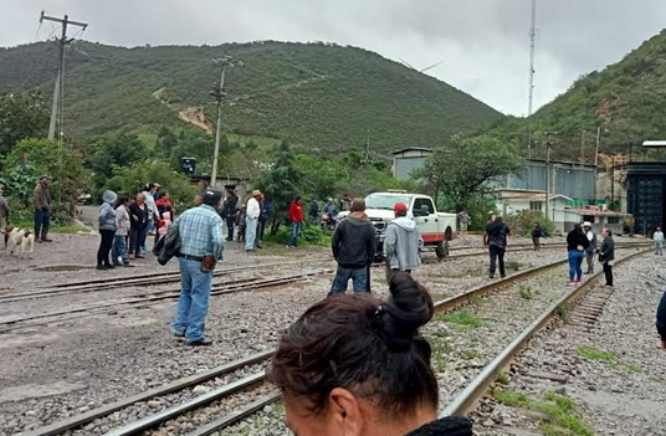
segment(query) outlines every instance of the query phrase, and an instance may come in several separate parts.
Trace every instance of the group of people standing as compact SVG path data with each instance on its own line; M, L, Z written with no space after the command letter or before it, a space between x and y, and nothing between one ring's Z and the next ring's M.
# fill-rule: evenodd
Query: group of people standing
M111 269L118 266L131 267L130 258L142 259L148 250L146 246L149 234L153 232L155 237L154 242L165 236L169 225L175 218L175 209L168 192L162 192L160 184L151 183L146 185L142 190L132 197L125 194L117 195L114 191L107 190L103 195L103 202L98 216L98 220L101 239L97 255L97 269L102 270Z
M257 248L261 249L266 226L271 212L271 203L267 197L259 190L253 190L246 200L244 204L239 205L240 200L233 186L226 186L227 196L222 203L219 213L227 228L227 234L226 241L233 241L235 234L238 242L245 242L245 250L249 252L255 251Z
M602 264L606 282L604 286L613 287L613 275L612 268L615 258L615 246L611 229L603 229L602 233L603 241L599 249L597 236L592 227L591 222L585 221L582 226L579 224L575 224L573 229L567 234L567 245L569 265L569 284L573 286L580 284L583 275L582 266L583 260L586 260L587 268L586 274L594 274L595 256L598 256L598 261Z

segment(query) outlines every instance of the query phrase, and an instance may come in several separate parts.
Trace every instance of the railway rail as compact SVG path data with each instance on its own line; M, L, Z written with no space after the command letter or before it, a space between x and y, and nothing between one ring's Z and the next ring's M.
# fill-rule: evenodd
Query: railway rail
M24 433L24 436L52 436L84 426L94 420L102 418L116 411L132 405L207 381L240 367L268 360L274 351L270 349L259 354L224 365L202 374L175 381L162 387L92 410L81 415L66 419L32 431ZM543 328L553 317L557 307L574 302L596 282L600 274L596 274L581 285L557 300L527 329L517 338L481 372L477 378L454 399L444 411L446 415L467 413L475 402L515 354L537 330ZM256 389L264 384L266 376L265 371L259 371L196 397L110 431L106 436L122 436L138 434L149 429L156 428L177 417L215 402L221 401L238 392ZM567 261L559 261L518 273L504 279L472 289L458 296L435 302L435 309L438 313L456 310L473 302L479 297L498 292L524 280L536 277L545 272L564 265ZM230 426L280 399L276 391L257 393L251 402L203 425L188 434L188 436L203 436L212 434ZM616 262L619 265L636 256L646 252L642 251L630 255Z
M0 321L0 334L27 325L34 326L34 325L66 320L71 318L52 319L64 316L83 313L88 314L94 314L109 308L125 305L136 305L140 306L165 300L179 298L180 288L159 291L139 297L124 300L103 302L98 304L24 316ZM211 296L261 289L282 285L299 281L322 274L332 272L331 268L312 272L303 273L287 276L268 278L255 278L243 279L232 282L214 284L211 289ZM37 324L31 321L39 321Z

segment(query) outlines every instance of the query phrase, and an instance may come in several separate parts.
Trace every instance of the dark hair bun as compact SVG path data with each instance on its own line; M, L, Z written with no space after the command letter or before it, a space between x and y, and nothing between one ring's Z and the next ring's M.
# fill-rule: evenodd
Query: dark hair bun
M418 333L418 329L432 319L434 308L432 300L426 289L412 278L410 274L403 272L396 272L391 277L389 285L392 298L378 310L387 312L382 316L382 335L389 346L396 351L408 351Z

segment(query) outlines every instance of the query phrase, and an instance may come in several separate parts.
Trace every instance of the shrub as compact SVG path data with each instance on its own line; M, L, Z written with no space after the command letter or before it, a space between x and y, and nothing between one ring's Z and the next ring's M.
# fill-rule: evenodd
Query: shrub
M512 230L513 234L519 236L531 237L531 233L536 223L540 223L542 229L548 237L554 234L555 228L554 223L545 217L542 212L525 210L512 215L506 216L505 221Z

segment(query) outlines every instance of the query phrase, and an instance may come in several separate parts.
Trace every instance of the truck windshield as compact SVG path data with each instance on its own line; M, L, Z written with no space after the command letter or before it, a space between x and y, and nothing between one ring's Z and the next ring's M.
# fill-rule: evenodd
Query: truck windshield
M366 207L370 209L393 210L396 203L404 203L409 207L412 196L404 195L371 194L365 198Z

